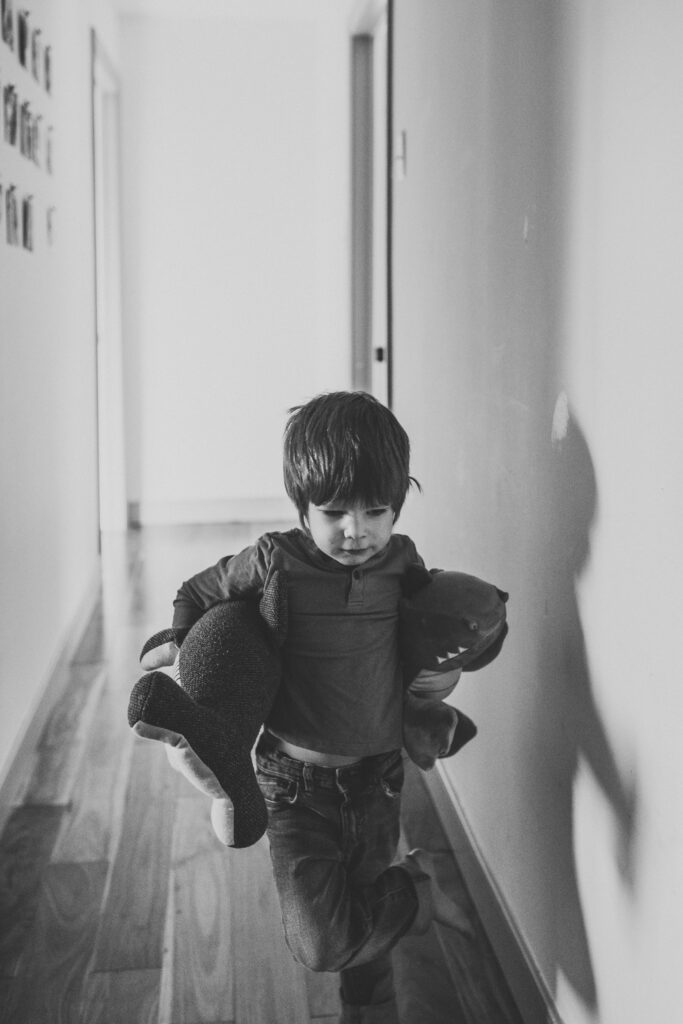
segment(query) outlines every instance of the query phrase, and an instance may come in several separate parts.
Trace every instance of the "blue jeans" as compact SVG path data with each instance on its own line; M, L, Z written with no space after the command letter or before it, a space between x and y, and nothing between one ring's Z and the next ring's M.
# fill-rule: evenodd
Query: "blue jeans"
M263 733L256 748L258 779L269 811L268 838L287 942L295 960L315 971L341 972L342 1021L398 1021L395 1005L390 950L413 923L418 910L417 890L408 870L392 864L398 844L403 767L401 751L366 758L350 766L337 769L300 762L278 751L270 735Z

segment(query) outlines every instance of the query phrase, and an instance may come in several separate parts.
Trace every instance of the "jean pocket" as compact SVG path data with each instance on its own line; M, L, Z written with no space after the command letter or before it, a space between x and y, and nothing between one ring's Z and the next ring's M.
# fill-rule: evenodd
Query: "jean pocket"
M391 762L379 780L382 791L388 798L393 799L400 797L403 786L404 778L404 770L403 761L401 755L397 754L395 760Z
M293 779L259 771L257 777L260 788L267 806L271 809L294 804L298 796L298 782Z

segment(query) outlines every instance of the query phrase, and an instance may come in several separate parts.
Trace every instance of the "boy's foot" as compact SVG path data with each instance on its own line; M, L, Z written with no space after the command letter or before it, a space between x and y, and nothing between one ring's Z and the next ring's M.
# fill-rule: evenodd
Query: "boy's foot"
M419 903L418 912L410 930L419 933L426 931L432 920L444 926L455 929L465 936L474 937L474 930L466 909L451 896L438 882L435 855L425 850L417 848L408 853L401 864L410 874L416 889Z

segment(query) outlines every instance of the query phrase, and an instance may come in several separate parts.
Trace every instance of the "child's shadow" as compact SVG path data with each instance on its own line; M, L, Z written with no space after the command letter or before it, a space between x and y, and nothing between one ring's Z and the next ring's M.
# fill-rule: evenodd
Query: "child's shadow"
M546 921L545 954L563 973L585 1005L595 1010L598 1000L575 863L573 791L580 759L589 767L613 813L616 827L614 853L625 887L634 889L634 833L636 806L635 775L619 768L593 697L590 668L578 604L577 583L589 560L591 528L597 507L597 488L593 464L584 436L571 416L562 427L561 438L555 438L551 475L552 483L550 502L545 509L544 594L546 599L539 644L538 676L540 685L535 734L539 745L529 781L536 805L536 819L542 823L537 839L539 879L545 906L553 908Z

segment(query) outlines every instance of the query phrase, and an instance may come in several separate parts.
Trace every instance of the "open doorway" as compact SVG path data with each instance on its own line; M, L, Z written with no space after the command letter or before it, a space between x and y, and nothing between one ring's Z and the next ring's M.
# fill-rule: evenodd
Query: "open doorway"
M390 404L391 396L390 336L389 332L388 187L389 92L388 73L388 0L368 0L361 7L352 38L352 381L354 388L369 391L385 404Z
M120 200L119 83L116 71L93 30L92 35L92 123L95 271L98 463L98 496L100 532L125 530L127 526L127 511L125 477L122 336L121 325L121 263Z

